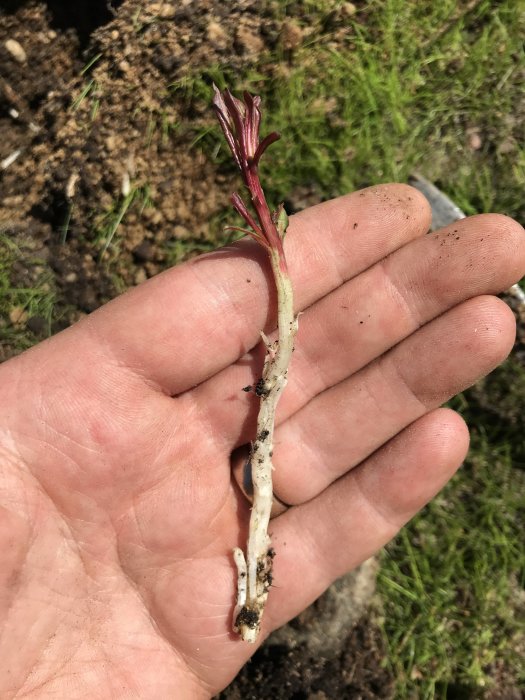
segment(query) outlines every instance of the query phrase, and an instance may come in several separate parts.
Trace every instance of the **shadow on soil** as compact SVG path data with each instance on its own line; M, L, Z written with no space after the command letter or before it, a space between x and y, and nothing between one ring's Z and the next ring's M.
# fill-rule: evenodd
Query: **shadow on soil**
M113 18L115 10L122 4L122 0L78 0L69 3L62 0L46 0L45 4L47 5L51 18L50 24L53 29L63 31L69 29L74 29L79 39L81 49L85 48L93 31L107 23ZM4 0L3 7L4 12L12 14L17 12L21 7L27 4L27 0Z

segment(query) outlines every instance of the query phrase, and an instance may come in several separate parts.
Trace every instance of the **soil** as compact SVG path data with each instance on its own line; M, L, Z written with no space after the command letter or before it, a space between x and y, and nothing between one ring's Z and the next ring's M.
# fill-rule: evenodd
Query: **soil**
M322 654L310 654L303 645L292 649L289 645L275 646L263 646L243 669L231 686L218 696L217 700L333 700L364 700L387 699L393 697L393 679L388 670L380 665L385 653L384 643L378 627L364 619L350 630L343 642L342 651L334 658L327 658Z
M227 76L256 67L271 76L293 58L293 50L303 39L303 31L295 20L277 21L275 6L250 0L239 2L123 2L117 10L103 0L75 2L70 9L58 1L21 3L9 0L0 16L0 162L20 150L17 160L0 171L3 200L0 210L0 228L12 235L23 251L29 245L34 257L47 262L53 271L58 303L54 331L68 325L132 285L138 284L176 261L221 243L213 218L224 209L238 176L231 167L221 169L190 144L216 122L207 98L194 89L190 76L205 69L213 81L215 65ZM274 66L268 54L280 44L287 60ZM6 41L15 40L23 49L22 59L6 48ZM29 266L20 282L29 287L37 275ZM332 17L331 33L337 25L337 17ZM300 207L307 202L299 192ZM183 254L177 241L185 241Z

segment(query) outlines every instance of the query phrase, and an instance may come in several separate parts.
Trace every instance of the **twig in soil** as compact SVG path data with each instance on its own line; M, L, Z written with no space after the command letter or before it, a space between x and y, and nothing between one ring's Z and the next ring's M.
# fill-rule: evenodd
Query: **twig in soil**
M5 170L16 161L21 154L23 149L17 149L8 156L1 161L0 162L0 170Z
M234 207L251 229L232 227L249 235L262 245L268 252L277 291L278 339L272 342L261 332L266 351L262 376L257 385L256 393L260 398L260 408L257 423L256 438L252 444L250 459L253 487L253 504L250 520L246 556L239 547L233 553L238 575L237 601L234 611L233 629L246 641L254 643L260 631L262 615L272 581L273 550L268 530L273 501L272 470L273 439L276 407L287 381L288 367L293 352L297 323L293 308L293 292L283 247L288 220L282 204L271 213L258 176L259 161L267 147L280 137L275 131L259 141L260 113L260 97L244 92L244 102L236 98L226 89L222 94L214 85L215 93L213 102L220 124L249 193L256 216L252 215L239 195L235 192L231 198Z

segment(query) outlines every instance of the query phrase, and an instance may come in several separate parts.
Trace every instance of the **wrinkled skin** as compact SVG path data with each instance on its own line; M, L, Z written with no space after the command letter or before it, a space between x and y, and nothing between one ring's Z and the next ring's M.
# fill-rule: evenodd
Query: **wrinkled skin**
M0 367L0 553L1 657L0 688L1 698L208 698L227 685L255 650L230 632L236 582L231 548L244 545L249 508L231 475L231 452L252 437L258 401L241 389L256 380L262 356L258 343L260 329L272 332L274 298L265 253L249 240L170 270L122 296L72 327ZM274 459L276 494L292 507L271 522L275 557L274 581L263 623L264 636L297 614L339 576L375 553L447 482L464 459L469 434L459 415L438 406L499 364L512 348L515 325L511 312L495 295L519 279L525 271L525 237L520 225L501 215L468 218L441 232L426 236L431 213L423 197L405 185L385 185L355 193L293 216L285 244L301 317L289 384L279 406Z

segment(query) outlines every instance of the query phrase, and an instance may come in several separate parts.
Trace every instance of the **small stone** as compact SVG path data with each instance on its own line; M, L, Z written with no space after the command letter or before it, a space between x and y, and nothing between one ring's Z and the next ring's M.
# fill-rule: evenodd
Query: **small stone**
M173 54L165 55L159 54L161 55L154 55L152 59L153 64L160 70L165 73L170 73L174 71L181 63L181 59Z
M111 33L111 39L114 41L118 40L119 36L119 32L117 30L113 30Z
M177 206L176 211L177 216L181 220L190 220L192 217L192 213L184 200L180 200Z
M173 229L174 237L180 240L184 240L190 237L191 235L190 231L184 226L180 225L175 225Z
M4 45L7 50L13 57L16 60L20 63L25 63L27 60L27 56L25 51L19 42L13 39L6 40Z
M298 48L302 43L304 35L304 32L298 23L292 20L286 20L283 24L281 31L281 40L283 48L288 51L292 51Z
M236 37L236 42L243 51L248 54L257 54L263 51L265 47L264 41L262 39L257 33L245 26L241 26L237 28Z
M357 11L356 5L350 2L344 2L342 6L341 7L341 12L343 15L348 17L354 15Z
M147 276L146 272L144 268L139 268L136 272L134 276L134 281L135 285L139 285L146 281L147 280Z
M96 309L100 305L95 292L92 287L87 287L83 289L78 299L78 305L83 312L90 313Z
M147 240L143 240L138 246L136 246L132 252L133 256L136 261L143 262L152 261L155 257L155 249L151 242Z
M497 148L497 152L499 155L503 155L511 153L517 150L517 145L515 141L510 137L499 144Z
M205 218L209 216L211 212L210 211L210 206L208 202L204 200L205 201L195 202L193 209L197 217L201 218Z
M207 37L209 42L219 49L225 49L228 43L228 36L224 29L219 22L213 20L208 23L206 33L207 31Z
M29 330L36 335L41 335L47 331L48 327L48 322L44 317L40 316L32 316L26 321L26 326Z
M15 208L21 206L24 201L23 195L16 195L12 196L6 197L2 200L5 207Z
M49 44L50 40L46 32L38 32L36 35L37 40L41 43L44 44Z
M73 271L72 271L65 276L65 281L69 283L73 283L77 281L77 273Z
M467 130L468 144L471 150L476 151L481 149L482 145L482 141L479 130L479 129L475 127Z
M163 5L160 11L159 16L164 19L173 19L175 15L176 11L176 9L173 4L168 3Z
M25 324L28 319L28 314L21 306L16 306L11 309L9 313L9 319L13 325L18 326Z
M176 11L175 7L171 3L163 2L159 2L157 3L151 3L148 8L148 13L155 15L160 18L167 19L172 19L175 15Z
M121 61L118 64L119 69L124 73L127 73L130 69L130 64L125 59Z
M158 225L163 222L163 217L161 212L153 207L147 207L142 213L142 217L147 221L153 225Z

